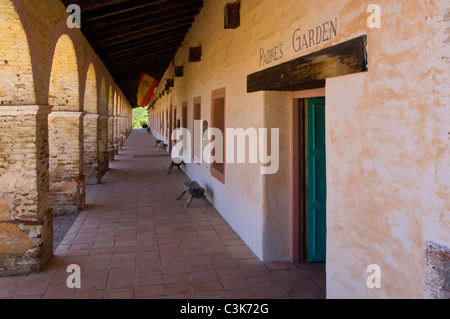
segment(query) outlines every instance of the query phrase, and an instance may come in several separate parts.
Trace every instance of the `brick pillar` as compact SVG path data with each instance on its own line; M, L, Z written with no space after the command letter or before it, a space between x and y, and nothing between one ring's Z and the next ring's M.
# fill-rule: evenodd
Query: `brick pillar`
M48 125L47 118L51 110L50 106L27 105L29 106L0 106L0 276L21 275L41 270L52 256L53 244L53 236L52 215L48 207L49 183L48 162L49 164Z
M83 122L84 132L84 145L83 172L86 178L86 184L90 185L94 185L99 183L100 179L99 160L99 132L98 134L99 126L98 127L99 119L99 114L93 114L89 113L84 116Z
M54 215L75 214L79 212L84 208L85 202L85 178L83 174L83 119L84 113L80 112L70 112L58 111L52 112L49 116L49 135L50 157L50 206L53 210Z
M114 161L114 116L109 115L108 120L108 154L109 162Z
M100 176L103 176L109 168L108 142L108 116L101 116L100 115L98 124L99 126L99 152L98 156Z
M122 116L121 115L119 119L120 123L120 148L122 148L124 144L125 140L125 136L124 123L124 117Z
M128 139L129 134L130 136L131 130L130 122L130 118L128 115L126 118L126 124L127 132L126 130L127 137Z
M119 138L120 134L119 129L119 118L118 116L114 116L113 121L113 125L114 129L113 134L113 140L114 154L117 155L119 150Z

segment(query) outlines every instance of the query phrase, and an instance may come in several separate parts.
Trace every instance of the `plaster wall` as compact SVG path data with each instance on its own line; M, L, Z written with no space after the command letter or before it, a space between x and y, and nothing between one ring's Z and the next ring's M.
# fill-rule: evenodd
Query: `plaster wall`
M208 165L187 165L186 173L208 189L209 199L254 252L263 260L289 260L291 243L291 199L292 119L289 92L270 92L246 93L247 75L362 35L368 35L368 72L326 80L327 197L327 294L329 298L422 298L425 290L425 244L430 241L448 247L450 243L449 230L450 194L449 113L449 2L444 0L428 1L378 1L381 11L381 28L369 28L367 22L371 13L366 11L371 1L301 1L287 0L282 2L241 0L241 27L233 30L223 30L223 9L227 1L207 1L174 60L175 65L184 65L184 77L176 79L171 93L158 100L149 117L175 105L180 115L182 102L188 102L188 128L192 127L193 98L200 96L202 103L201 118L210 121L211 91L226 86L226 127L280 128L280 170L273 176L259 175L260 164L226 165L225 186L211 177ZM332 21L337 25L337 34L324 41L304 46L301 50L295 37ZM369 289L366 284L367 266L378 263L382 271L382 289ZM203 50L202 62L188 63L189 48L200 45ZM171 77L169 69L164 78ZM155 131L157 137L166 138Z

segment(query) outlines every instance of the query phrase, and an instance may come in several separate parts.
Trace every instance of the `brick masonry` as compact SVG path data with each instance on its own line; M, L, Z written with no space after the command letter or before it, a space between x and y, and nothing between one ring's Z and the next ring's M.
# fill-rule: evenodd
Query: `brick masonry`
M49 162L48 135L47 116L51 109L47 106L2 107L0 109L0 125L2 134L0 136L0 270L0 276L24 274L41 269L52 255L52 239L53 235L52 216L48 208L49 180L47 167Z
M113 135L114 121L113 116L109 116L108 121L108 155L109 161L113 161L114 159L114 133Z
M450 299L450 250L446 247L437 244L429 241L425 246L425 258L427 265L425 269L426 274L425 281L427 288L425 292L425 298L432 299Z
M100 116L98 122L99 145L98 158L99 165L99 169L100 177L104 175L108 169L109 165L108 146L108 116Z
M100 180L99 161L100 163L99 154L99 114L86 114L84 118L84 137L83 164L84 174L86 178L86 183L89 185L98 184Z
M85 195L85 177L83 174L82 160L83 148L83 113L79 112L52 112L49 116L49 123L50 175L50 205L55 215L71 213L78 213L84 207Z
M0 31L2 35L0 46L0 159L0 276L28 273L41 269L52 254L53 233L52 215L80 212L84 205L86 183L98 183L99 176L108 170L110 161L114 161L113 136L118 134L105 118L99 119L98 111L104 116L114 115L107 110L117 110L120 103L122 113L131 113L131 107L107 70L79 29L69 29L66 22L68 13L60 0L37 1L33 0L0 0ZM83 112L90 112L85 118Z

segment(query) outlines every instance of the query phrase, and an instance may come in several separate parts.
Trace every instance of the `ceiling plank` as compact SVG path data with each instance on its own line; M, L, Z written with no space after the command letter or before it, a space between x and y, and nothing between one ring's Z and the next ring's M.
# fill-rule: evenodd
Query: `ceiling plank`
M140 73L143 71L159 80L163 77L170 64L197 16L203 7L203 0L104 0L100 1L86 0L61 0L64 5L77 4L81 7L82 32L104 64L117 84L131 104L136 105L136 94Z
M101 39L112 35L121 34L119 35L133 34L139 32L146 32L146 30L149 30L149 23L146 21L136 21L127 25L120 24L118 25L112 25L100 31L94 33L93 39ZM179 23L183 24L187 21L193 23L195 15L193 11L184 12L173 14L169 14L166 16L153 17L152 22L150 30L157 30L160 28L164 30L167 25L175 26Z
M141 12L131 15L128 13L123 13L119 15L104 18L104 19L92 21L84 21L83 27L89 32L95 30L107 28L111 27L113 25L120 25L129 24L138 21L144 21L147 23L153 19L163 17L169 16L172 14L178 14L182 13L187 14L191 14L188 12L197 12L195 15L199 12L202 1L198 1L193 4L190 0L187 4L186 1L182 1L175 4L176 5L159 7L153 10L138 10Z
M141 39L157 33L161 31L161 30L168 31L181 25L186 26L190 26L194 20L193 18L189 17L188 18L180 19L176 21L170 22L165 23L160 25L152 25L148 27L137 30L131 30L125 33L125 32L106 34L101 38L96 35L92 37L92 42L96 45L100 46L105 43L113 41L115 43L120 43L128 41L137 39Z

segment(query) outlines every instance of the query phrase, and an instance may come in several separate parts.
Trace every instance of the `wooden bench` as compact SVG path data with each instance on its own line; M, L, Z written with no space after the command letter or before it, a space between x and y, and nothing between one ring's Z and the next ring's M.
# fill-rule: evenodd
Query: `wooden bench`
M159 146L158 145L162 144L164 142L161 140L156 140L155 148Z
M168 144L164 143L162 143L159 149L160 151L164 151L167 152L167 150Z
M184 165L185 163L181 159L177 159L182 161L179 163L175 162L172 158L172 161L169 168L168 173L169 174L171 174L173 168L176 167L177 167L180 172L182 172L180 166Z
M177 200L179 200L188 192L190 196L187 202L184 207L189 207L191 203L194 198L200 199L205 197L205 189L201 187L198 183L194 181L189 181L191 182L187 182L183 183L183 187L184 189L183 193L179 196L178 196Z

